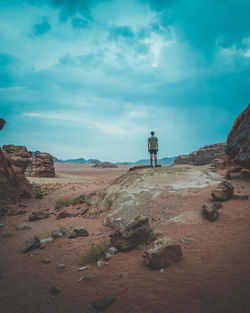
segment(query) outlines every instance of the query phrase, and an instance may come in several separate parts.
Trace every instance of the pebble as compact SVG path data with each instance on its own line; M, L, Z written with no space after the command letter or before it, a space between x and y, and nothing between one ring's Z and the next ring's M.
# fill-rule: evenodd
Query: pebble
M59 294L61 291L61 289L53 285L49 288L49 292L54 295Z
M107 250L107 254L108 253L112 255L117 254L119 252L118 249L114 248L116 247L111 247Z
M63 264L57 264L56 268L60 270L64 270L66 266Z
M96 300L91 303L91 306L96 309L99 310L100 310L104 309L110 305L116 300L116 296L114 295L109 295L104 297L103 297Z
M46 257L42 259L42 263L46 264L50 263L50 259Z
M159 271L162 273L163 271L164 273L164 269L162 267Z
M103 265L104 264L106 263L100 260L98 261L97 262L97 266L99 267Z
M82 271L88 268L88 266L83 266L79 268L78 267L78 271Z
M89 281L90 280L90 276L87 274L82 276L81 276L79 280L77 281L79 282L83 280Z

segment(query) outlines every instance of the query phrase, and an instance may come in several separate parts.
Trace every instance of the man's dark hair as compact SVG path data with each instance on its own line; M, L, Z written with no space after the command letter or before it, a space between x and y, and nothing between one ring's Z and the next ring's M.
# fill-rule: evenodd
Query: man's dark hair
M154 131L151 131L151 135L153 136L154 135Z

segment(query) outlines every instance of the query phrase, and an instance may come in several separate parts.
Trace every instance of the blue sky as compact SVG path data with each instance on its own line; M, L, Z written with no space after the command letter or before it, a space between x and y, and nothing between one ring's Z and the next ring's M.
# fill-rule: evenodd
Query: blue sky
M150 131L154 129L159 141L159 157L172 156L189 153L204 145L225 141L234 120L250 101L250 2L246 0L167 0L163 1L145 0L108 0L104 1L92 0L0 0L0 114L7 122L0 135L1 144L27 145L28 149L48 152L59 158L98 158L104 161L133 161L147 157L147 141Z

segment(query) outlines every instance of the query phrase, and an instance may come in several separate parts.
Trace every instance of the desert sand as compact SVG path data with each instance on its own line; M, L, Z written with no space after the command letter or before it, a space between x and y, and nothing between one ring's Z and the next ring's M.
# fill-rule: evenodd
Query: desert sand
M148 217L159 237L169 236L182 244L183 258L163 271L151 270L144 266L141 249L115 254L108 263L98 267L93 263L83 272L77 271L80 266L79 259L92 243L108 240L111 228L103 225L105 215L94 218L83 217L82 215L56 220L56 216L52 214L49 218L32 222L26 221L28 214L42 208L49 208L51 213L57 214L54 209L56 200L63 198L73 198L82 194L88 194L108 187L121 175L126 173L129 167L123 166L116 169L93 169L88 166L56 163L56 178L29 178L30 182L48 187L48 194L42 199L27 199L15 206L9 206L14 209L25 208L27 214L0 217L0 224L4 225L1 230L0 283L0 312L11 313L81 313L94 312L90 305L93 300L112 293L117 296L117 300L104 311L112 313L131 313L135 312L152 313L248 313L250 309L249 293L250 289L250 233L249 229L250 211L250 200L229 200L223 203L219 218L215 223L204 220L201 215L201 206L209 199L211 191L216 183L224 179L224 171L213 173L210 179L198 172L200 168L187 167L193 174L185 182L177 177L171 189L159 194L148 208L147 203L141 209ZM43 250L37 249L38 255L33 252L22 253L21 248L25 241L35 235L43 238L60 226L84 226L91 235L74 239L60 238L49 244ZM235 194L250 194L250 182L238 179L230 182L235 186ZM49 291L51 284L61 288L61 294L51 295ZM30 225L33 229L21 231L14 231L15 226L24 224ZM68 212L78 212L79 205L67 207ZM83 274L89 274L90 280L77 282ZM61 271L56 268L57 264L65 264L65 270ZM45 265L40 261L47 256L51 262ZM148 169L154 178L154 172L162 169ZM168 184L163 176L162 184ZM209 171L201 166L203 172ZM80 204L82 209L87 204ZM177 166L176 169L185 167ZM199 179L199 184L194 183Z

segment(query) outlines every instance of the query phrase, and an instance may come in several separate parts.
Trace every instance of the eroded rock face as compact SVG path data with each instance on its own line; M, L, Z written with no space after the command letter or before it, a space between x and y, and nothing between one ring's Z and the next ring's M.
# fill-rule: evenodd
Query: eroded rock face
M154 242L154 247L151 249L145 251L144 259L145 265L150 267L154 269L159 269L164 268L180 260L182 256L182 250L180 244L176 243L176 242L169 238L162 238L155 241Z
M217 143L219 144L208 145L203 147L196 151L195 151L188 155L183 155L179 156L174 160L174 164L184 164L197 165L195 166L201 165L205 165L216 162L216 164L218 164L224 160L224 155L225 151L226 143Z
M225 152L225 156L224 161L226 165L239 165L245 168L250 169L250 104L248 107L237 117L229 134L227 140L227 144Z
M91 167L96 168L115 168L119 167L115 164L108 162L98 162L96 163Z
M31 185L19 169L14 166L10 157L6 152L0 149L0 202L14 202L18 201L22 197L26 197L32 194L32 187Z
M216 201L225 201L231 199L233 196L234 191L234 187L229 183L226 181L224 181L218 184L218 185L211 193L212 198Z
M140 216L139 216L130 224L125 227L114 231L110 234L111 240L111 245L121 251L127 251L136 248L138 245L149 242L154 240L156 235L149 223L148 218Z
M4 144L3 149L9 154L14 165L21 170L21 172L27 176L34 177L55 177L55 173L54 164L52 156L48 153L36 153L34 158L32 155L32 152L28 151L25 146L5 145Z

